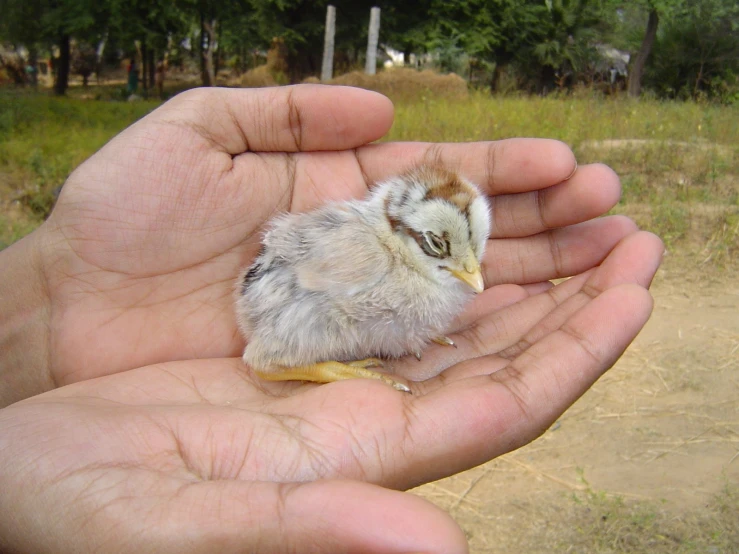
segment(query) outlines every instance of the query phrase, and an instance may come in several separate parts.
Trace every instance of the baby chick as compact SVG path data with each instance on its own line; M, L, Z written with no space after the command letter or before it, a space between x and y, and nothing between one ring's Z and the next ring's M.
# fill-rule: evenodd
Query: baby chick
M470 298L484 289L480 265L490 231L490 212L487 199L476 186L457 174L434 166L423 166L377 185L366 199L331 204L311 212L279 216L272 222L256 260L242 275L238 284L236 307L238 323L247 343L242 359L263 379L329 382L352 378L379 379L407 393L410 388L387 375L368 368L384 366L380 358L396 358L411 353L417 354L430 341L453 345L443 334Z

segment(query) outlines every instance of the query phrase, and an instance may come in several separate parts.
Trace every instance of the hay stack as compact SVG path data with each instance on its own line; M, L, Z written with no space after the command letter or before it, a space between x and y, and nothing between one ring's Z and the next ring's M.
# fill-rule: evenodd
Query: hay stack
M352 86L373 90L381 93L393 99L414 99L429 95L436 97L463 99L469 95L466 81L461 77L453 73L444 75L428 70L421 71L405 68L394 68L371 75L358 71L354 71L337 77L327 82L328 84ZM309 83L320 83L318 79L312 77L303 81Z

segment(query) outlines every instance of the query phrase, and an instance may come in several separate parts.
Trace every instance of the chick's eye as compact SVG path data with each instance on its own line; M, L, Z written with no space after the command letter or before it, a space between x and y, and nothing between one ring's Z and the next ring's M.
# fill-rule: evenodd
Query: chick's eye
M434 257L441 258L445 257L449 255L449 245L447 241L430 232L427 232L423 234L422 248L426 254Z

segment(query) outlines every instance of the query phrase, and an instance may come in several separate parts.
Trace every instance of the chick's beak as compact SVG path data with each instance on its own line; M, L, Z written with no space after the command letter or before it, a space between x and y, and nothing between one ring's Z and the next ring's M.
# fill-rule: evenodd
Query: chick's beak
M464 264L464 268L459 270L453 269L450 270L453 276L460 280L472 288L477 293L483 292L484 288L484 283L479 263L473 253L470 251Z

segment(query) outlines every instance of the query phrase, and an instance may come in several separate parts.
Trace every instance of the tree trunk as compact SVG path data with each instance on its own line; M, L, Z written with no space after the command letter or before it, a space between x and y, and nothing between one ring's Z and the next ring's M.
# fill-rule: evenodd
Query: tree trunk
M703 76L705 63L703 60L703 52L701 52L701 62L699 68L698 74L696 78L694 89L693 97L696 98L700 89L700 86L703 80Z
M95 71L96 81L98 85L100 84L101 76L103 65L103 59L104 51L106 44L108 36L107 30L99 43L96 49L96 58Z
M500 83L502 75L507 71L507 66L500 62L496 62L495 66L493 70L491 82L491 93L500 92Z
M201 81L205 80L204 79L205 67L205 42L204 34L205 36L204 21L204 14L201 6L199 14L200 22L200 31L198 45L198 50L200 66L201 77Z
M641 90L641 82L646 62L651 52L656 36L658 26L659 18L657 11L653 8L649 14L646 32L642 44L633 64L629 75L628 88L628 94L632 97L639 97Z
M215 76L213 58L213 54L215 46L215 42L217 22L215 18L207 22L201 13L201 77L203 86L214 86L215 82Z
M64 95L68 87L70 67L70 36L66 34L60 38L59 47L60 55L56 70L56 79L54 89L56 95Z
M410 46L406 46L403 51L403 63L404 67L406 67L410 66L411 52Z
M155 85L156 78L155 49L150 47L148 55L148 63L149 83L151 88L153 89Z
M141 41L141 62L142 76L141 74L142 81L141 81L144 97L148 99L148 91L150 84L148 78L149 74L148 70L149 50L145 39Z
M214 52L213 73L214 81L219 72L222 68L222 59L223 49L219 48ZM222 26L217 26L214 35L214 43L217 45L221 43L222 30Z

